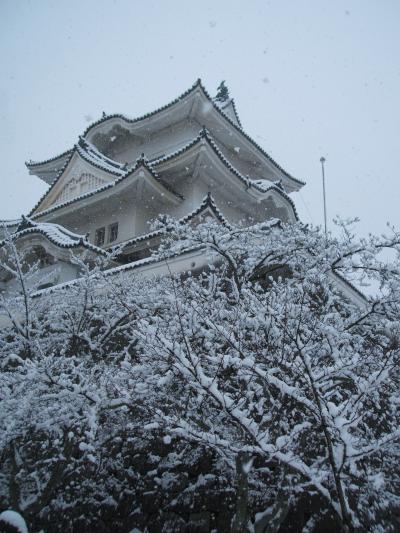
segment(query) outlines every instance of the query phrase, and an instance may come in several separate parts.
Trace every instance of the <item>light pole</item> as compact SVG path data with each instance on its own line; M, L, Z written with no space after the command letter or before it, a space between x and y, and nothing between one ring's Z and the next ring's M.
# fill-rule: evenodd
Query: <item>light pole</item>
M326 200L325 177L324 162L325 164L326 159L322 156L320 159L322 170L323 193L324 211L324 221L325 235L327 238L327 219Z

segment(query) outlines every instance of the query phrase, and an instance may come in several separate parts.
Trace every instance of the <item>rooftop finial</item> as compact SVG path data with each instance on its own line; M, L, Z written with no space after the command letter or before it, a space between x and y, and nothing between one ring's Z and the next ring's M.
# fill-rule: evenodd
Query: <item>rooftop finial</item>
M229 92L228 88L225 83L225 81L221 81L221 82L217 89L217 95L215 96L215 100L220 102L224 102L228 100L229 98Z
M207 137L207 130L204 124L201 129L199 134L201 138Z

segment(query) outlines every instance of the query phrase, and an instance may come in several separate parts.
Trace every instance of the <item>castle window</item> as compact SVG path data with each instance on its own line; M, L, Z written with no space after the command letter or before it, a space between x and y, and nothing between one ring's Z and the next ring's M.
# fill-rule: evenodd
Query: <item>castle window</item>
M101 228L96 229L95 236L95 245L100 246L101 246L104 244L105 240L105 227L101 227Z
M111 224L108 229L109 233L109 242L113 242L117 240L118 236L118 222Z

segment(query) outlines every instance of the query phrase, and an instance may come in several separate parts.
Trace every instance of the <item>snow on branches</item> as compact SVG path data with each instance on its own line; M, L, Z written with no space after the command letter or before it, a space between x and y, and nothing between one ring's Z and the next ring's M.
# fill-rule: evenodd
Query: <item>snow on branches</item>
M143 431L159 431L167 444L186 441L213 451L238 476L237 509L232 526L254 522L254 527L267 519L278 528L298 504L307 507L308 531L325 516L346 531L395 531L394 516L399 507L399 411L400 235L392 230L392 235L359 240L344 223L343 238L326 240L319 230L298 224L284 226L277 219L248 228L231 228L207 219L194 226L164 218L165 237L154 258L168 265L170 258L193 249L202 249L209 258L209 266L203 271L145 279L123 270L114 276L99 268L86 271L78 282L40 297L22 288L23 297L9 299L3 294L2 305L12 319L10 327L0 332L2 378L0 388L2 406L0 447L7 463L1 479L3 498L18 511L42 513L76 463L99 468L106 448L123 432L125 440ZM347 280L379 283L375 296L366 299ZM266 497L264 509L257 508L246 489L248 483ZM391 262L382 259L382 250L391 250Z

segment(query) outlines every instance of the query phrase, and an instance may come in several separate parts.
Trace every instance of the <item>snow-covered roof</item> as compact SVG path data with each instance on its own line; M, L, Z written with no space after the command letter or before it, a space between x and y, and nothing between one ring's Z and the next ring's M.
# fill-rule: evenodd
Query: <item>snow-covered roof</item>
M271 187L276 187L280 189L281 191L285 192L285 189L281 181L281 180L271 182L270 180L264 179L259 179L257 180L251 180L252 185L256 186L259 190L263 190L265 192L271 189Z
M2 530L5 525L10 527L5 531L13 531L16 533L28 533L28 529L25 521L22 515L15 511L11 510L5 510L0 515L0 527Z
M196 92L200 92L210 105L210 109L216 111L219 116L223 118L229 128L233 127L240 140L247 142L276 169L280 171L285 178L296 188L302 187L304 182L292 176L286 171L257 143L242 129L236 110L235 104L233 98L223 102L217 102L213 97L212 99L199 78L194 85L177 98L165 105L151 112L136 118L130 118L123 114L115 114L105 115L88 127L83 134L86 142L95 129L102 124L117 119L121 122L128 125L142 122L179 104ZM91 145L89 149L84 149L82 156L90 160L93 164L111 172L116 173L124 167L118 163L114 162L105 156ZM69 159L73 153L78 148L74 147L73 149L65 152L56 157L39 162L31 162L27 163L28 168L31 170L56 161L61 161L65 158ZM228 111L231 107L237 120L232 119Z
M0 228L3 227L7 227L5 228L17 226L20 223L22 219L16 219L12 220L0 220Z
M40 162L36 162L30 161L25 163L31 175L36 175L45 182L50 185L54 180L55 176L57 175L61 168L63 168L66 162L71 156L73 152L73 148L56 156Z
M69 149L57 155L41 161L32 161L32 160L25 162L26 165L28 169L44 165L48 163L54 162L63 158L70 155L72 149Z
M148 161L143 154L137 159L133 167L129 169L115 161L103 155L90 143L82 138L73 151L51 186L47 192L42 196L29 214L33 218L46 214L88 198L109 189L113 188L123 180L134 174L139 167L143 166L160 185L167 191L181 201L184 197L170 187L167 181L162 179L162 166L169 161L177 160L196 146L200 146L205 143L225 166L241 183L245 191L253 191L261 197L270 191L277 194L291 204L296 220L298 217L295 204L287 194L281 182L272 182L268 180L253 180L248 176L242 175L230 162L221 151L211 134L203 127L197 137L178 150L160 158ZM110 182L69 200L52 205L45 209L37 211L65 173L75 152L90 164L107 172L117 178Z
M210 193L208 193L194 210L178 220L178 223L183 224L189 223L195 218L207 212L211 212L215 218L217 220L223 225L229 228L233 228L227 220L217 206L214 199ZM121 243L116 246L125 248L129 246L133 246L142 242L149 241L157 237L162 236L166 232L165 227L157 230L149 232ZM111 247L111 250L115 249L117 247Z
M39 167L43 165L47 165L47 163L53 163L64 158L69 156L72 151L72 147L71 149L49 158L42 161L26 161L25 164L28 168L30 171L30 169L34 169L35 167Z
M203 198L203 199L197 208L185 216L178 220L180 223L185 224L192 221L196 217L210 210L214 216L222 225L227 227L232 229L232 227L218 207L213 197L210 192Z
M142 116L135 118L130 118L123 114L116 114L106 115L90 125L85 131L83 135L85 138L91 133L94 128L106 122L117 118L128 124L132 124L140 122L149 118L157 114L169 109L182 101L197 90L200 90L215 111L227 121L227 125L232 126L240 136L249 142L274 166L282 172L284 176L298 185L303 186L305 182L293 177L278 164L270 155L243 130L241 126L235 123L223 109L227 107L231 104L234 105L233 100L227 102L217 103L209 94L199 78L193 86L186 91L180 96L168 104Z
M235 122L237 122L237 124L241 129L242 127L237 111L234 99L232 98L228 98L227 100L223 101L218 100L217 98L212 99L215 105L220 108L220 109L227 117Z
M165 163L174 159L178 159L183 154L203 142L206 142L218 158L231 173L242 182L246 190L253 189L262 195L268 192L273 191L289 202L292 207L296 220L298 216L295 205L291 198L286 193L283 186L279 181L273 182L266 180L253 180L248 176L243 176L230 162L224 155L211 135L204 127L200 132L199 135L186 145L175 152L150 162L150 165L158 170Z
M45 237L53 244L61 248L72 248L83 247L89 249L94 252L103 255L105 254L104 250L90 243L85 235L76 234L70 231L61 225L50 223L38 223L27 217L23 216L21 221L14 233L10 234L7 238L0 241L0 247L3 247L10 240L15 241L28 235L37 234L43 235Z
M102 276L112 276L139 269L146 266L159 264L164 262L166 259L170 260L173 258L182 258L195 252L203 252L206 247L203 243L183 250L172 252L162 259L156 256L152 256L148 257L110 268L102 272ZM60 290L64 290L81 282L79 278L55 286L38 291L34 296L38 297L42 294L48 294ZM282 222L278 219L273 219L263 222L263 230L279 226ZM206 208L213 203L214 203L209 194L200 205L204 205L207 204ZM200 213L195 213L198 208L188 216L194 217ZM166 231L164 230L160 230L160 235ZM184 223L184 218L180 221Z
M76 150L85 160L93 165L114 175L119 175L121 176L127 173L126 165L124 165L114 160L109 158L103 154L92 144L88 141L80 136L79 141L75 147Z
M91 152L91 159L86 159L86 155L82 155L84 149L81 147L73 152L70 158L66 163L46 193L38 201L29 214L33 218L40 216L90 197L106 190L115 188L121 182L134 175L137 170L141 167L145 168L151 177L162 189L166 196L174 196L177 202L183 199L182 195L172 190L170 186L162 181L143 154L137 160L132 168L122 170L122 165L120 170L111 171L107 171L118 177L112 181L69 200L52 205L45 209L38 211L38 210L55 186L60 180L67 168L74 154L77 153L80 157L84 157L90 164L100 167L92 160L95 158L94 151ZM104 171L106 167L101 167Z
M126 169L123 165L116 161L109 158L103 154L94 146L88 141L81 136L78 141L71 150L67 151L60 155L43 162L34 163L32 162L26 163L27 168L33 173L42 177L51 187L47 192L50 192L63 174L75 154L79 154L82 159L96 168L104 171L113 176L118 176L124 174ZM51 173L45 178L35 171L35 168L45 166L53 161L58 163L58 168L53 168Z
M193 85L179 96L170 102L152 111L138 117L133 118L121 113L112 114L104 115L99 119L88 126L82 135L85 137L95 128L99 125L116 118L120 118L121 119L128 124L132 124L140 122L169 109L183 100L188 96L196 91L196 89L201 88L204 90L201 81L200 77Z

